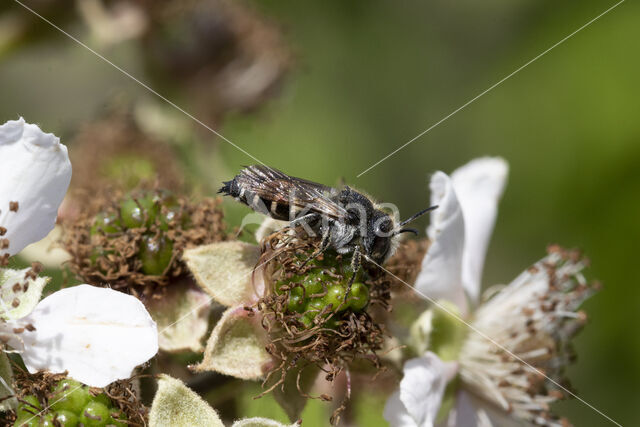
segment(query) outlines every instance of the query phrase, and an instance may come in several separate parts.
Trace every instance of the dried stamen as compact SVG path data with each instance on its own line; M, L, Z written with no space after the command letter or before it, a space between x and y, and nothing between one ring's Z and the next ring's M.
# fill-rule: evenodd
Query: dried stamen
M346 287L351 278L350 259L328 251L309 263L307 258L318 249L319 242L306 236L302 231L285 229L269 236L262 244L262 260L267 260L263 275L267 291L265 295L256 305L262 316L262 324L271 342L266 348L277 362L264 381L265 392L284 385L287 374L291 371L299 373L311 368L323 370L326 380L332 381L356 360L365 360L377 371L383 369L377 352L382 349L384 338L384 328L374 317L371 310L377 306L388 308L390 279L383 271L365 268L358 273L349 295L345 301ZM339 412L345 408L342 403L332 418L335 423L339 418ZM307 395L303 390L299 390L302 395Z
M207 199L195 205L166 191L154 190L135 193L127 197L119 196L100 199L92 211L99 214L88 215L72 224L65 224L64 246L72 256L70 264L72 271L89 283L126 291L138 296L151 296L159 286L164 286L171 280L188 273L180 257L184 249L226 239L222 214L218 200Z

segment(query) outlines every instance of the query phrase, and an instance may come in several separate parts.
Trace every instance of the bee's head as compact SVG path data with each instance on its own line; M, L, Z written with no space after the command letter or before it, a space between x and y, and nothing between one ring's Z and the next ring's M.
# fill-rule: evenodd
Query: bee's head
M378 263L382 263L392 254L392 238L395 233L395 226L392 217L388 214L380 210L375 210L368 222L367 232L363 240L364 249L366 254Z
M385 262L394 252L398 244L398 235L403 233L410 232L417 235L418 231L411 228L404 228L404 226L417 218L430 211L437 208L437 206L432 206L417 213L396 225L393 220L392 216L378 209L374 211L368 223L367 233L364 237L363 242L365 253L374 261L380 264Z

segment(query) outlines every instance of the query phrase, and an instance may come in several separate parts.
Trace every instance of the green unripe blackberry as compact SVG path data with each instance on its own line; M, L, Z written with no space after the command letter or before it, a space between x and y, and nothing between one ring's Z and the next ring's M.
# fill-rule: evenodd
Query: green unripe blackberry
M323 297L323 302L327 305L331 304L333 310L342 311L348 309L349 305L345 300L346 292L346 288L339 284L334 284L327 290L327 295Z
M300 313L304 312L306 304L305 297L305 292L302 287L297 286L289 291L289 298L287 308L290 312L296 312Z
M173 253L173 242L163 235L158 236L144 236L139 251L139 257L142 262L142 271L148 275L162 275L165 270L169 265L172 259Z
M369 299L369 291L366 285L362 283L357 282L352 285L347 301L349 303L349 307L354 311L359 311L365 308L368 303Z
M120 214L122 219L123 225L129 228L136 228L141 227L144 223L144 218L143 211L141 208L142 204L139 198L137 203L133 198L129 198L120 203Z
M126 423L127 418L125 414L120 411L115 409L116 408L112 408L111 411L111 415L108 424L110 425L114 425L117 427L125 427L129 424ZM115 417L113 416L116 415Z
M180 212L179 207L166 207L162 213L161 211L160 219L160 223L159 228L164 231L169 231L169 224L173 221L180 221L184 224L183 218L179 218Z
M18 417L14 423L14 426L25 427L39 427L40 425L40 420L38 416L34 416L33 414L29 414L31 415L20 417Z
M120 214L124 225L129 228L137 228L150 225L155 222L160 210L160 199L151 194L147 194L142 197L130 197L121 202L120 207Z
M104 392L95 396L91 395L88 387L71 379L64 379L57 383L48 397L49 406L42 412L42 406L36 396L30 395L23 398L16 412L17 418L13 426L24 426L35 427L52 426L77 427L81 422L84 427L114 425L119 427L126 425L127 416L117 408L113 406L113 402Z
M58 422L58 425L62 425L65 427L76 427L78 423L78 416L70 411L63 410L59 410L54 413L54 420Z
M32 412L37 413L41 409L41 405L39 401L34 395L28 395L21 399L25 402L19 402L17 416L21 416L21 410L25 410L26 415L27 414L33 415ZM27 410L31 411L32 413L26 411Z
M117 215L113 214L100 213L96 215L90 234L92 236L99 233L104 234L116 233L122 230L120 220Z
M17 426L23 425L28 426L37 426L39 422L39 417L35 415L41 411L41 405L39 401L36 397L32 395L28 395L21 399L25 402L20 402L17 409L16 414L17 418L14 425Z
M87 387L72 379L65 379L60 381L53 391L53 395L50 399L51 403L50 402L51 407L54 411L65 410L75 413L79 413L92 398Z
M307 301L308 302L305 310L313 319L319 314L323 312L327 304L322 298L314 298Z
M293 267L288 274L283 274L276 282L274 288L277 295L289 294L285 312L304 314L296 319L306 327L314 326L314 320L319 313L326 311L321 327L336 329L343 314L338 315L335 313L350 310L355 312L363 310L369 302L369 288L361 282L364 278L363 270L358 271L350 293L347 298L346 292L348 283L352 280L350 266L334 253L327 251L320 257L307 262L307 255L303 253L294 254ZM294 269L296 264L311 266L303 271Z
M41 417L40 420L39 426L42 427L57 427L57 426L54 422L54 415L50 413L48 413Z
M101 403L108 407L112 406L112 402L110 398L104 393L101 393L93 397L93 401Z
M321 273L314 273L312 272L305 277L303 283L307 291L307 295L318 294L322 293L324 290L322 283L329 281L329 277Z
M315 317L315 313L306 313L298 319L306 328L308 328L312 327L314 323L313 320Z
M169 225L173 222L186 229L190 227L190 217L184 213L182 209L173 196L168 196L162 203L159 219L159 228L164 231L169 231Z
M102 427L107 425L111 419L110 408L106 405L97 401L89 401L80 414L79 421L81 423L86 427Z

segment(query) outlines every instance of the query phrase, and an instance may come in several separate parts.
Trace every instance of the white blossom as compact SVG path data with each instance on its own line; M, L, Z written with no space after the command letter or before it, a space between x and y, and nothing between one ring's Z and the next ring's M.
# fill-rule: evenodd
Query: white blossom
M385 417L393 427L431 427L438 421L447 426L517 425L523 421L543 425L562 425L562 421L549 414L549 404L565 395L559 382L562 368L570 361L569 340L584 323L585 315L576 311L581 303L592 292L580 272L585 264L577 255L553 247L549 255L524 272L507 286L486 291L492 295L483 302L479 302L481 275L486 251L497 213L497 205L503 191L507 175L507 164L500 158L481 158L473 161L455 171L450 177L439 171L431 178L432 204L441 206L432 213L428 235L432 241L415 284L417 292L439 302L437 307L420 316L412 328L413 348L424 352L406 362L399 392L390 397L385 409ZM451 343L434 342L427 336L444 323L457 333L449 334ZM448 414L439 413L447 382L454 387L455 404Z
M2 171L0 184L0 234L4 234L1 238L8 239L8 248L0 250L0 255L7 253L13 256L29 244L43 239L54 227L58 208L66 193L71 177L71 167L66 148L54 134L42 132L37 125L29 124L22 118L0 125L0 171Z
M68 371L69 376L90 386L103 387L116 380L129 377L134 367L153 357L158 349L157 327L140 301L133 297L110 289L82 285L60 290L38 302L47 279L38 277L32 269L16 270L0 268L0 340L7 345L4 350L20 352L28 371L48 370L54 372ZM3 173L0 185L0 254L3 260L46 236L54 226L59 206L67 190L71 176L71 167L66 148L55 135L42 132L38 126L27 123L21 118L0 126L0 169Z

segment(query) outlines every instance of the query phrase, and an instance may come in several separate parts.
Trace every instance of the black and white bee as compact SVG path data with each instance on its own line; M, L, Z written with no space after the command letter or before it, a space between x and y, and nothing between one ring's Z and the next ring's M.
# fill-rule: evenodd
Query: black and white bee
M383 264L395 251L400 233L411 232L417 234L417 230L404 228L405 225L436 207L432 206L417 213L405 221L399 222L390 214L384 211L369 197L347 186L340 190L310 181L289 176L278 170L262 165L254 165L245 168L230 181L224 182L219 192L233 197L258 212L279 220L290 221L290 227L303 226L308 234L321 236L319 248L309 259L315 258L330 247L340 254L352 254L351 263L353 274L351 281L355 278L355 273L360 269L362 256L378 264Z

